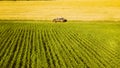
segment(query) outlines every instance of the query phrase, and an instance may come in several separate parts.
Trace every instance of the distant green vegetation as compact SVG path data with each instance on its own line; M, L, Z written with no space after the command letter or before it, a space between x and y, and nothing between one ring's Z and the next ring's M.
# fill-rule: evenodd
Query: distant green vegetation
M0 68L119 68L120 66L120 23L112 22L82 22L76 21L78 22L59 23L51 23L48 21L0 21Z

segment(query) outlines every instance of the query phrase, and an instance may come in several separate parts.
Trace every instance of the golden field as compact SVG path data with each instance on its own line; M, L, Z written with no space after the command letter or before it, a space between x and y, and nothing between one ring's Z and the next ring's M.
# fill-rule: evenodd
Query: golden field
M1 1L0 4L0 19L18 19L31 20L29 19L36 20L50 20L56 17L64 17L70 20L120 20L120 1L118 0L100 0L102 1L96 0L74 0L76 1L68 0L58 0L56 1Z

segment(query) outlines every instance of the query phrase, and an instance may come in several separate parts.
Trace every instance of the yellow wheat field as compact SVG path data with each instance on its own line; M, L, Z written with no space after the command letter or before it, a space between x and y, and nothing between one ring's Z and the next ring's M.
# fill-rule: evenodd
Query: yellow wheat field
M73 0L75 1L71 0L58 0L56 1L4 1L0 2L0 19L25 19L26 21L26 19L30 20L28 19L39 20L50 20L56 17L64 17L70 20L120 20L120 1L118 0L99 0L101 1L97 0Z

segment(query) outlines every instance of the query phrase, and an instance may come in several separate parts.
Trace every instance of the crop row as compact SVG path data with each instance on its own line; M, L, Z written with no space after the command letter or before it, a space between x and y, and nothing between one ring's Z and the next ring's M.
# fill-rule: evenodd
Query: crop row
M85 25L81 24L61 24L39 23L41 24L35 23L37 24L29 23L19 23L21 24L16 23L14 24L0 24L0 68L118 68L119 66L120 57L119 56L119 46L118 46L120 42L119 37L119 32L115 33L114 34L112 30L110 30L103 28L102 30L103 25L98 25L94 24L92 29L92 25L88 25L87 23L87 28ZM117 30L118 27L114 28L113 30ZM100 27L93 27L96 25ZM113 37L112 34L115 35ZM99 31L95 30L98 29ZM113 28L112 26L111 29ZM108 33L113 33L111 34Z

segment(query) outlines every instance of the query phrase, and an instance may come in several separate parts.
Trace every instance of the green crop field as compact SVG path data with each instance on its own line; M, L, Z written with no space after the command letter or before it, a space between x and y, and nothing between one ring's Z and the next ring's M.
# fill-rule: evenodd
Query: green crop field
M65 23L52 23L48 21L0 21L0 68L120 68L120 22L87 22L73 21Z

